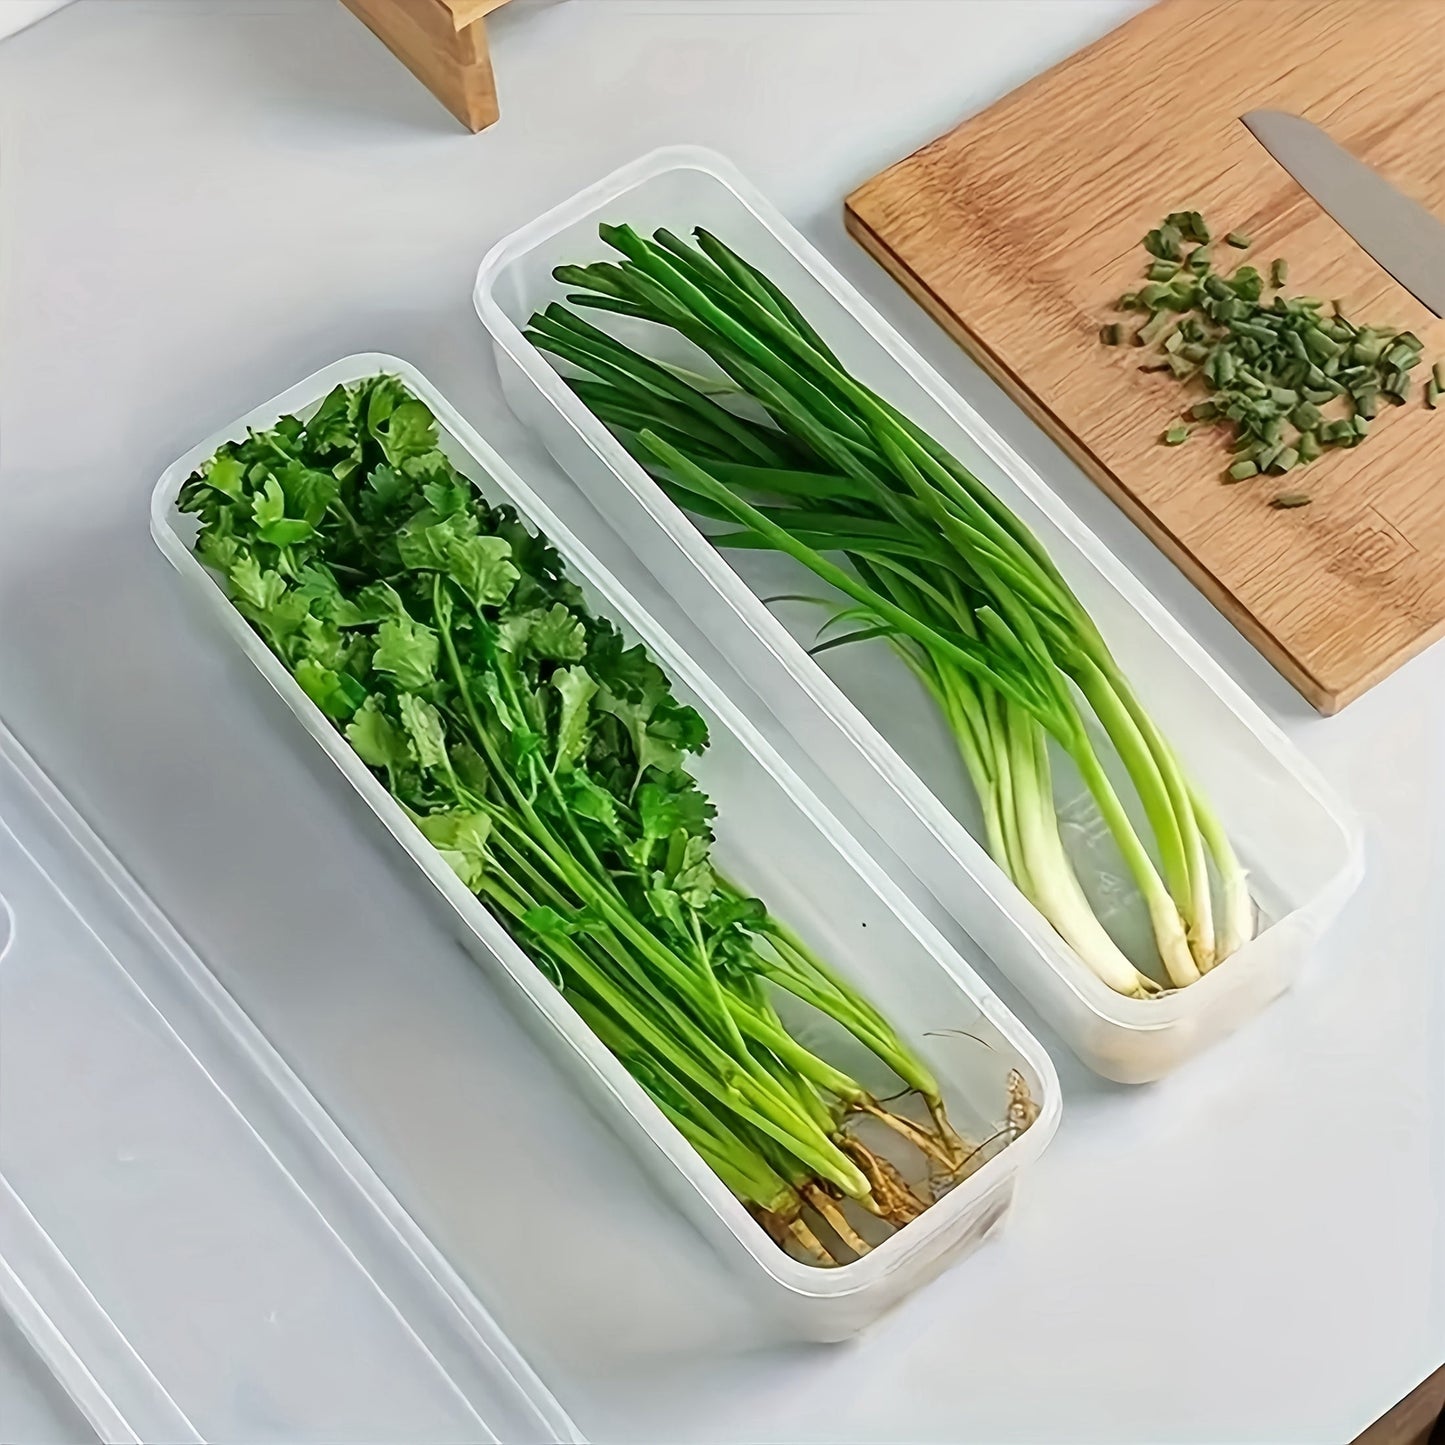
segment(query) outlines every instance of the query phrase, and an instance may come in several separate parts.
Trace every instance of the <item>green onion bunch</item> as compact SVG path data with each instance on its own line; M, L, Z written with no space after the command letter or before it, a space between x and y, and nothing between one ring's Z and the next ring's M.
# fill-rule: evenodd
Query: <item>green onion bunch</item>
M622 260L558 268L554 275L572 291L529 321L528 338L564 366L567 383L685 511L729 527L711 538L720 548L773 549L795 559L846 599L829 622L851 628L824 646L886 639L937 701L981 801L987 847L995 860L1096 975L1122 994L1143 997L1164 986L1130 961L1092 910L1061 839L1054 799L1052 742L1082 778L1146 906L1164 978L1174 988L1192 983L1250 940L1255 915L1244 872L1219 821L1134 693L1091 619L1033 534L945 447L852 375L788 296L766 275L704 229L690 243L663 229L647 239L628 226L602 226L600 234ZM717 381L651 358L583 317L583 309L650 323L691 343L723 377ZM1119 758L1148 825L1141 838L1101 756L1101 746Z

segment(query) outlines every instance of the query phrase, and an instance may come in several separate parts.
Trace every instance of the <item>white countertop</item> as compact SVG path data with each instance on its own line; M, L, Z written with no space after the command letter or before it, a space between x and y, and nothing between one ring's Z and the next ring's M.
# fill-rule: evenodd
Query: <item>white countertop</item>
M1129 15L1129 0L589 0L505 9L492 21L503 121L471 138L332 0L87 0L0 47L0 710L303 1075L509 1329L589 1436L599 1441L952 1441L1140 1445L1346 1441L1445 1359L1445 954L1436 917L1445 874L1445 647L1414 662L1336 719L1320 720L1099 493L842 233L841 196L862 178ZM415 361L577 527L597 523L504 408L468 294L477 260L496 237L642 150L686 139L729 154L1005 434L1283 725L1364 818L1369 876L1298 987L1244 1032L1161 1085L1132 1091L1094 1079L1021 1007L1060 1065L1065 1120L1001 1236L847 1347L784 1347L769 1341L719 1264L502 1011L240 657L215 649L146 536L145 497L160 469L200 437L323 363L357 350L388 350ZM0 1405L23 1388L0 1353ZM682 635L707 619L662 616Z

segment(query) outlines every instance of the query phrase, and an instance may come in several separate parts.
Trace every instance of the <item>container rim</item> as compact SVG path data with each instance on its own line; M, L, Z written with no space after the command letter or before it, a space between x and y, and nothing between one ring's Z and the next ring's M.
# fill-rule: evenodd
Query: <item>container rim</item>
M1013 924L1026 935L1078 1001L1111 1026L1142 1034L1165 1031L1192 1020L1207 1003L1243 988L1253 944L1308 909L1337 908L1354 891L1364 872L1363 834L1356 816L1285 733L976 409L904 340L889 321L812 245L727 157L704 146L667 144L628 162L493 244L480 263L473 290L474 307L487 330L603 463L622 476L635 496L645 487L656 520L742 621L796 679L816 704L832 715L860 755L883 776L916 818L959 864L966 867ZM1190 986L1148 999L1129 998L1110 989L1077 957L980 844L843 691L813 659L602 424L572 399L555 372L496 301L494 288L509 266L531 249L646 182L673 170L698 171L723 186L826 291L867 329L892 360L1003 470L1092 567L1247 729L1328 817L1345 849L1340 864L1314 897L1283 914L1244 948Z
M386 352L357 352L312 373L197 444L166 468L150 494L150 528L158 547L182 575L203 584L212 612L233 625L241 645L276 692L298 713L343 774L569 1047L581 1056L606 1090L644 1125L653 1145L662 1151L773 1280L796 1296L832 1299L858 1294L880 1283L934 1244L951 1221L1039 1157L1057 1129L1063 1103L1057 1073L1046 1050L747 719L506 461L412 363ZM395 374L431 408L441 426L485 474L500 484L521 512L595 588L716 719L730 729L795 802L815 828L1007 1040L1037 1081L1039 1113L1032 1125L913 1222L852 1263L826 1269L801 1263L778 1247L642 1089L441 857L239 614L218 583L172 528L169 518L185 479L223 443L320 401L332 387L380 373ZM908 1237L931 1214L934 1223Z

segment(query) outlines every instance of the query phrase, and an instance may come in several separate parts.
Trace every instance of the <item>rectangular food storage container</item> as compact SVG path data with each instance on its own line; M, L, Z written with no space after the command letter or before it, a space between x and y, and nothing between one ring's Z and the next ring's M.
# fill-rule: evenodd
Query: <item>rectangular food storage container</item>
M391 356L352 356L313 375L202 443L168 469L153 492L153 534L197 601L247 655L444 898L463 944L505 987L522 1018L578 1079L588 1098L637 1151L656 1177L728 1258L746 1257L749 1278L800 1334L824 1340L848 1336L981 1239L1005 1214L1020 1172L1042 1151L1058 1122L1058 1081L1045 1052L742 715L506 463L413 367ZM938 1075L952 1120L976 1144L996 1134L1009 1109L1010 1074L1021 1081L1039 1112L1036 1120L917 1219L856 1261L825 1270L785 1254L701 1159L478 899L467 889L236 610L186 544L195 527L174 505L183 482L223 442L269 426L285 413L307 416L333 387L381 372L397 375L437 416L442 448L492 503L506 501L554 544L593 607L645 645L710 724L711 746L694 771L717 805L717 857L732 877L754 891L872 998Z
M706 620L707 639L773 716L769 736L810 780L825 778L931 892L1090 1067L1117 1081L1158 1079L1256 1013L1292 983L1313 946L1360 879L1363 858L1357 829L1342 805L1283 734L998 435L730 163L703 148L673 147L651 153L578 194L497 244L480 265L473 300L492 340L505 397L688 617ZM765 271L790 296L852 372L936 436L1035 532L1097 623L1145 704L1217 808L1249 872L1262 926L1254 942L1189 988L1144 1001L1109 990L1068 948L976 840L979 822L973 793L931 699L881 641L809 658L819 613L802 605L770 610L761 597L821 590L811 573L773 554L740 552L725 560L521 335L531 314L566 294L552 268L610 256L597 234L600 222L627 223L646 233L664 225L681 236L704 226ZM1106 924L1110 897L1123 931L1136 927L1118 860L1081 796L1059 800L1066 837ZM603 317L602 324L697 370L716 370L702 354L644 324Z
M0 722L0 1303L100 1440L111 1442L239 1441L288 1445L344 1439L424 1445L507 1440L522 1445L583 1438L471 1290L457 1276L262 1034Z

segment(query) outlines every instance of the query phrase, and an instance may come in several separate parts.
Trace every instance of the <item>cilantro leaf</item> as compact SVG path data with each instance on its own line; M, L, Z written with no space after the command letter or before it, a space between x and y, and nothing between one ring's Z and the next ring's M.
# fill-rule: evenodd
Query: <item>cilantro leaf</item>
M573 662L580 661L585 655L585 630L581 620L559 602L546 610L531 610L512 614L501 622L499 629L498 645L502 650L551 660Z
M379 769L390 769L403 766L410 760L405 739L383 712L375 694L367 697L355 714L344 733L355 751L369 766Z
M373 668L394 675L399 686L408 691L419 690L434 681L439 652L438 636L427 626L404 615L381 622L378 634L378 646L372 658Z
M402 465L402 469L407 477L423 486L423 495L427 487L454 485L464 493L469 504L476 494L465 478L460 475L442 450L438 447L430 451L408 457Z
M563 785L564 796L568 805L574 813L599 825L605 833L620 841L623 836L616 801L613 795L600 785L583 768L574 768L568 775Z
M301 621L300 630L301 641L298 655L334 670L342 670L348 659L348 646L339 629L335 624L309 612ZM298 588L293 594L299 598L303 595Z
M285 547L309 537L314 530L312 524L302 519L288 519L285 515L286 499L280 482L274 473L266 477L263 487L252 496L252 509L260 539L278 547Z
M452 748L450 755L454 771L461 782L475 793L484 796L490 791L494 780L491 770L486 761L470 742L461 742Z
M647 735L661 743L670 744L682 753L699 754L707 748L709 739L706 722L694 708L679 703L670 695L660 699L646 725Z
M523 720L517 716L504 692L499 675L494 671L487 671L481 678L482 692L490 703L503 727L509 732L514 732L523 726Z
M245 469L242 463L232 455L220 452L201 467L200 474L211 487L237 502L242 498Z
M400 596L388 582L382 581L366 586L349 601L349 620L338 619L338 625L346 627L372 624L390 619L401 619L407 616L404 604Z
M743 897L731 898L721 892L716 892L706 907L706 922L711 929L721 932L739 925L750 928L760 925L767 918L767 910L762 901L755 897Z
M476 536L453 540L448 548L445 569L476 607L500 605L506 599L519 575L510 558L510 547L502 538Z
M302 626L309 614L306 600L294 592L284 592L275 603L265 609L254 609L238 603L238 608L261 628L274 649L282 651L284 643Z
M398 703L402 724L410 741L412 753L420 767L426 770L446 768L448 761L444 726L440 715L433 706L413 693L406 693L400 696Z
M280 484L275 475L271 474L266 477L263 488L255 493L252 498L252 509L254 518L258 526L262 528L283 519L285 511L285 499Z
M708 861L710 838L692 835L687 837L680 850L669 849L670 886L688 907L695 910L704 909L715 890L715 877ZM677 858L671 856L674 851L681 853Z
M345 721L352 717L367 695L364 685L348 674L340 674L310 657L305 657L295 666L294 675L303 690L328 718L338 721Z
M397 507L413 490L412 483L391 467L383 464L373 468L366 478L366 490L361 497L360 506L363 517L369 522L377 522Z
M224 574L228 573L239 557L240 544L234 536L216 531L202 532L197 544L198 555L206 565Z
M286 590L285 580L275 571L263 571L257 558L249 552L236 557L228 573L233 595L257 611L264 611L280 600Z
M358 406L364 401L365 411L365 427L369 434L376 438L397 405L409 395L399 379L382 373L359 386Z
M697 789L695 781L683 772L668 775L665 781L648 781L638 789L636 803L644 838L655 841L667 838L676 832L702 837L709 834L709 822L717 810L709 799Z
M277 475L285 501L287 515L305 520L313 526L321 522L331 504L340 493L340 481L329 471L318 470L299 461L294 461L282 467Z
M557 603L538 617L531 630L528 640L530 650L538 657L561 661L579 661L585 654L585 632L582 622L563 604Z
M354 627L363 621L362 614L356 605L344 596L334 574L325 564L311 563L298 573L294 591L307 600L310 611L316 617L332 622L338 627Z
M688 930L680 899L677 893L666 885L662 873L654 874L655 884L647 890L646 896L649 905L657 916L670 924L677 933L686 937Z
M433 451L436 447L437 429L435 420L426 405L412 397L399 402L388 414L383 425L372 426L372 433L377 439L388 462L395 468L408 459Z
M624 728L632 747L632 781L637 781L651 767L662 773L669 773L681 766L682 752L675 742L649 732L648 720L655 708L654 700L632 701L618 697L608 689L603 689L596 706L617 718Z
M477 608L498 604L506 598L519 574L510 561L510 546L501 538L476 536L476 521L469 514L455 513L441 520L429 509L416 514L395 538L402 564L415 569L439 571L454 578Z
M306 442L318 457L328 458L338 453L344 454L330 466L332 473L339 481L349 477L362 462L363 456L359 417L361 391L339 384L326 397L306 425L304 435Z
M490 864L487 848L492 824L485 814L459 811L426 814L416 819L419 828L465 885L474 892L480 888L488 873Z
M289 592L284 578L272 570L263 571L253 553L238 553L228 575L237 609L262 631L273 648L280 653L286 641L300 626L309 613L307 599L294 592Z
M624 651L620 634L607 622L598 619L595 623L587 658L589 668L601 683L618 699L648 705L648 709L669 692L668 680L661 669L648 655L640 643Z
M561 696L553 770L560 774L571 769L586 747L588 713L592 699L598 690L598 684L583 667L575 666L556 671L551 680Z
M475 494L471 489L453 479L450 465L439 451L422 457L412 459L405 465L408 476L427 475L435 470L434 479L424 482L422 493L429 507L441 518L468 513ZM439 468L433 469L427 465L433 457L439 459Z

